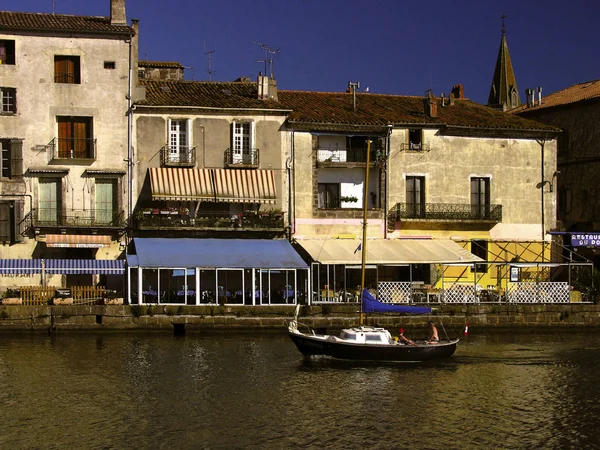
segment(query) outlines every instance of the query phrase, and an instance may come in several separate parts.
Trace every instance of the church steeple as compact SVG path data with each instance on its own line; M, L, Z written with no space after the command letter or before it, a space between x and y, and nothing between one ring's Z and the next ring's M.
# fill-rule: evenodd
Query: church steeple
M488 100L488 106L504 110L504 111L515 108L521 105L519 94L511 60L506 40L505 20L506 16L502 15L502 33L501 42L492 83Z

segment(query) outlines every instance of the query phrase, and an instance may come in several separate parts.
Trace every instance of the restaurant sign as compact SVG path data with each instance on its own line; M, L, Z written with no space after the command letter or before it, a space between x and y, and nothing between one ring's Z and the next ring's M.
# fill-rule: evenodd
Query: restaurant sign
M600 233L573 233L571 236L571 246L595 246L600 247Z

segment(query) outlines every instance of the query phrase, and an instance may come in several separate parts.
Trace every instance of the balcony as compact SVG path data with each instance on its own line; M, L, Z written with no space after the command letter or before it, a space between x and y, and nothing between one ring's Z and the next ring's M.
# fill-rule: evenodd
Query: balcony
M399 221L432 221L455 222L465 222L498 223L502 221L502 205L481 205L459 204L435 203L420 204L408 203L397 203L390 211L388 215L388 225L392 226Z
M96 159L96 138L55 138L46 145L48 153L48 160L71 160L92 159Z
M126 224L124 211L102 210L80 210L72 209L64 212L53 209L34 209L31 221L32 227L47 227L96 228L123 228Z
M245 149L238 151L229 148L225 150L224 157L224 168L258 168L260 164L259 153L259 149L257 148Z
M420 153L423 152L429 152L430 150L430 145L423 143L418 143L411 142L407 143L402 143L401 146L401 151L410 152Z
M364 167L366 162L366 148L347 148L343 149L335 148L319 147L317 150L317 165L320 167L330 167L334 166L341 167ZM372 146L370 154L370 163L372 166L376 166L384 160L383 153L380 149L374 148Z
M161 165L164 167L195 167L196 163L196 147L178 146L171 146L165 145L160 151Z
M146 209L136 212L135 216L137 228L142 229L162 229L166 228L177 229L213 230L234 231L257 230L280 231L284 229L284 220L282 212L265 212L236 214L218 213L200 213L195 217L177 210L172 210Z

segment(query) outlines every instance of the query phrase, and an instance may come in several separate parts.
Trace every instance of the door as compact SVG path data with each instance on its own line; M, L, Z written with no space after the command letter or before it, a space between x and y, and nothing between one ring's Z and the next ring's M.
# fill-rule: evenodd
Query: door
M188 144L187 133L187 120L171 120L170 123L169 150L169 162L185 162L186 158Z
M96 179L96 186L95 193L96 197L95 214L95 222L99 224L108 225L114 221L115 213L115 191L116 193L115 184L115 180Z
M407 210L408 217L413 218L425 217L425 177L409 176L406 179L406 188Z
M58 225L58 220L60 208L60 198L59 193L60 179L50 179L40 178L39 182L38 221L43 224L54 225Z
M247 164L251 163L251 150L250 146L251 140L251 124L247 122L243 123L237 122L234 124L233 141L233 149L232 160L233 164L240 164L244 163Z
M477 177L471 179L471 207L474 218L482 219L490 217L490 179L485 177Z

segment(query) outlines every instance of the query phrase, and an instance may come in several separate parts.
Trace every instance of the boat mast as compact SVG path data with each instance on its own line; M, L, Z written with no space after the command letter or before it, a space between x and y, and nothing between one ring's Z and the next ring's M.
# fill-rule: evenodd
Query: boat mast
M364 315L362 298L362 294L365 287L366 260L367 250L366 246L367 236L368 201L369 168L370 164L370 155L371 141L370 138L367 142L366 164L364 185L363 192L363 208L362 241L361 246L362 250L361 277L361 309L359 325L364 325Z

